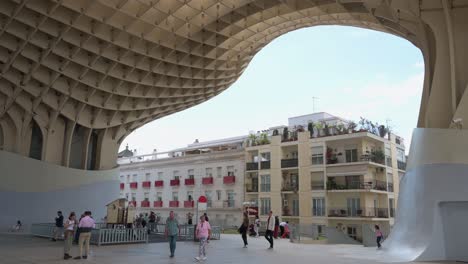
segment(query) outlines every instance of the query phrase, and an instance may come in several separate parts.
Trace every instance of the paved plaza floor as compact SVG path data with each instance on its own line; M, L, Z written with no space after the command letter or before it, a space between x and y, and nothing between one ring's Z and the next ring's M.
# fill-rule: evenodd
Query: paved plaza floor
M136 264L141 263L196 263L194 259L198 251L198 243L192 242L177 242L176 258L169 258L169 249L167 243L140 244L91 247L91 253L88 260L63 260L63 242L53 242L46 239L33 237L28 235L6 234L0 234L0 264L29 264L36 263L40 264L59 263L96 263L103 264L132 263ZM203 263L233 263L244 264L301 263L337 264L354 263L364 264L371 263L390 263L395 262L385 258L384 251L352 245L334 245L300 244L291 243L287 240L275 240L275 248L271 250L267 249L267 241L263 238L249 238L249 245L247 249L242 248L242 241L240 235L222 235L221 240L210 242L207 248L208 259ZM72 251L73 256L77 255L78 249L75 245Z

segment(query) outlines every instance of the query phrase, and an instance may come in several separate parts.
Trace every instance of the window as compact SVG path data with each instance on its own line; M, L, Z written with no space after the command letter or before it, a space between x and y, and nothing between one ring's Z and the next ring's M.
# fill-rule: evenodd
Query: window
M187 194L187 200L189 201L193 201L193 191L188 191Z
M229 166L227 167L228 175L229 176L234 176L234 172L235 172L234 166Z
M207 199L207 207L211 208L212 206L212 191L205 191L205 195Z
M291 153L292 157L292 159L298 159L298 152L295 151Z
M263 215L268 215L268 214L271 210L271 202L270 198L261 198L260 201L261 207L260 214Z
M158 179L159 181L163 180L163 172L158 172Z
M323 147L319 146L321 147L312 147L311 151L312 155L312 165L322 165L324 164L323 151Z
M174 201L178 201L179 200L178 196L178 192L173 192L172 195L172 200Z
M395 199L391 198L389 200L390 218L391 217L393 218L395 214L394 204L394 200Z
M218 202L220 199L221 201L221 190L217 190L216 193Z
M180 178L180 174L178 170L174 171L173 172L174 180L179 180Z
M213 176L212 169L213 168L207 168L205 169L206 173L206 177L212 177Z
M295 216L299 216L299 201L298 199L294 199L293 201L292 199L292 215Z
M151 173L146 173L145 176L145 181L150 181L150 177Z
M357 162L358 160L357 153L357 149L347 149L345 150L346 158L346 162Z
M146 192L144 194L144 201L149 201L149 194L150 193Z
M264 152L266 153L261 153L261 161L269 161L271 160L271 156L270 152Z
M131 193L131 199L132 201L136 201L136 193Z
M222 167L217 167L217 177L220 178L222 177Z
M261 192L270 192L271 186L270 179L270 175L261 175Z
M128 201L129 197L129 193L126 193L125 196L125 197Z
M121 192L119 197L122 198L124 197L122 196L124 196L122 192Z
M127 175L127 179L126 182L129 183L130 181L130 175Z
M124 175L121 175L120 178L120 182L122 182L123 184L124 180Z
M162 201L162 192L157 192L156 197L156 201Z
M194 169L189 169L188 172L188 178L190 179L194 179Z
M133 174L132 177L132 182L137 182L137 177L138 175L137 174Z
M326 210L325 203L325 199L323 198L313 198L312 201L313 206L312 209L312 215L315 216L325 216Z
M325 186L324 181L324 172L322 171L318 172L311 172L311 189L314 190L324 190Z
M405 162L405 151L403 149L397 148L397 160L400 161Z
M347 212L348 216L352 216L353 217L362 215L362 211L360 208L360 198L348 198L347 201Z
M226 190L227 198L227 207L231 208L234 207L235 195L234 191L230 190L228 190L227 192Z

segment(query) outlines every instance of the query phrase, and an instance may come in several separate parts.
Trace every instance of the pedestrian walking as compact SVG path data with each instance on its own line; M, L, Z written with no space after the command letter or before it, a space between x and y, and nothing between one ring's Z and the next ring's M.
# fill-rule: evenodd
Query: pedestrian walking
M56 240L60 237L62 237L63 231L63 222L64 218L61 211L59 211L57 212L57 216L55 219L55 227L54 229L52 241L58 241Z
M75 212L71 212L68 218L65 222L64 226L65 230L64 235L64 259L66 260L72 258L69 253L70 253L72 247L74 236L75 229L77 222L76 224L76 219Z
M179 233L179 225L177 220L174 216L174 212L170 210L170 215L167 219L166 221L165 236L168 237L169 241L170 251L170 257L173 258L175 253L176 245L176 240Z
M79 227L77 228L76 229L76 230L74 238L74 243L77 244L78 244L79 240L80 231L81 231ZM82 214L81 215L78 221L77 220L77 224L85 217L84 213Z
M258 215L256 215L256 218L254 224L255 237L259 237L259 236L260 220Z
M156 217L155 213L151 211L149 217L149 222L148 227L149 227L147 231L148 233L149 234L155 230L156 221Z
M187 215L187 221L188 225L192 225L193 224L192 217L193 219L193 215L190 211Z
M273 249L273 239L274 223L274 219L272 216L272 211L270 211L268 217L267 221L265 237L266 239L270 244L270 245L269 249Z
M275 216L275 221L274 234L274 238L276 239L278 238L279 226L279 217L277 216Z
M207 213L203 213L205 214L203 215L205 218L206 222L209 222L209 217L208 219Z
M284 222L280 222L279 226L280 230L280 236L282 237L284 233L285 228L283 227L288 223Z
M377 245L377 249L380 249L381 247L381 242L383 238L383 234L378 225L375 225L375 232Z
M79 252L80 252L79 256L78 256L73 259L87 259L89 252L91 233L92 229L95 228L95 222L93 218L91 217L92 213L90 211L86 211L84 216L80 221L78 225L80 229L79 244ZM85 254L83 254L83 247L85 247Z
M200 216L200 221L197 225L196 232L196 238L199 239L199 256L198 256L194 258L198 261L207 259L206 252L206 244L209 239L210 239L211 235L211 227L205 216Z
M241 234L244 244L244 248L247 248L248 243L247 240L247 233L249 225L249 221L248 217L247 212L244 212L243 219L243 221L239 229L239 231Z

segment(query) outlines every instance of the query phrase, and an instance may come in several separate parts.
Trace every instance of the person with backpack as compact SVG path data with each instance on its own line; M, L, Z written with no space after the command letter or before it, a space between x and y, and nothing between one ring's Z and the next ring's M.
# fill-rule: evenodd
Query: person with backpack
M383 234L378 225L375 225L375 232L377 245L377 249L380 249L381 247L381 243L383 239Z

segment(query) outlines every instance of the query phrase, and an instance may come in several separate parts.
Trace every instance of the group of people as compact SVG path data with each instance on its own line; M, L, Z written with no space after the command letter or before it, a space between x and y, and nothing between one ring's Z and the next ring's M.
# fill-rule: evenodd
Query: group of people
M268 215L266 226L265 237L270 244L270 249L274 248L273 247L273 239L282 238L289 238L290 231L289 228L289 221L284 222L280 222L279 218L278 216L272 217L273 212L271 210ZM248 213L244 211L243 221L241 225L238 230L242 237L244 244L244 248L247 248L248 243L247 240L247 232L250 226L250 222L248 217ZM257 214L255 220L253 224L253 232L255 237L259 237L260 221L259 217Z
M56 241L63 233L64 239L64 260L73 258L70 254L72 246L74 240L78 242L79 248L79 255L73 259L87 259L89 252L91 233L92 229L95 228L95 221L92 217L91 211L85 211L77 221L75 212L71 212L68 218L64 221L63 213L59 210L55 219L55 226L52 241Z
M208 217L206 213L200 217L200 221L197 225L195 232L195 236L199 241L199 254L194 258L198 261L203 261L207 259L206 252L206 245L211 237L211 228ZM177 238L179 235L179 225L178 221L175 217L173 211L170 211L170 214L166 221L166 225L165 234L169 241L170 252L170 256L172 259L175 255L176 243Z

